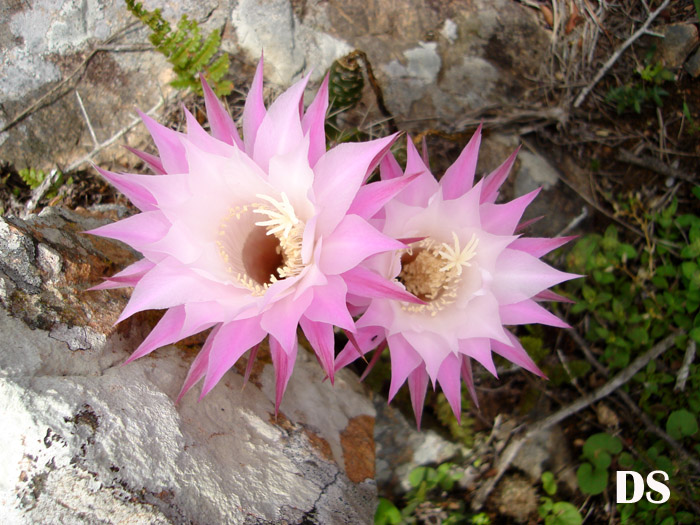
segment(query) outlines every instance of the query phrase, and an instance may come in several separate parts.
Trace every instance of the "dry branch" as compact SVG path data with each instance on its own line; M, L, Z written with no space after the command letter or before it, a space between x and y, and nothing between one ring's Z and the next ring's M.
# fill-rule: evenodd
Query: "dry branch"
M619 58L626 49L630 46L640 37L647 32L648 27L659 14L670 4L670 0L665 0L655 11L651 13L643 25L619 47L601 68L590 83L584 88L576 99L573 106L575 108L580 107L589 93Z
M602 386L591 393L564 407L549 416L529 425L529 430L522 436L509 444L499 459L497 469L497 474L480 487L477 491L471 505L474 510L480 509L505 472L511 465L517 454L524 444L538 433L551 427L587 407L611 394L627 382L652 360L658 357L672 346L677 335L672 333L632 362L623 370Z

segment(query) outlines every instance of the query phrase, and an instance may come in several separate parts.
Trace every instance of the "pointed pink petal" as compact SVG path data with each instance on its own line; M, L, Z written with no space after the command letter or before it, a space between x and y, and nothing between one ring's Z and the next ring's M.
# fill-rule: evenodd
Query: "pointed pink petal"
M105 282L91 288L88 290L100 290L118 288L129 287L133 286L151 269L155 266L155 263L146 259L140 259L123 270L106 279Z
M327 374L332 385L334 382L334 357L335 359L333 325L326 323L319 323L302 316L300 320L300 325L309 343L313 349L326 374Z
M213 341L209 356L207 370L200 398L204 397L210 391L245 352L262 341L267 334L260 326L259 317L255 316L250 318L231 322L222 325Z
M461 373L462 378L465 382L471 397L477 409L479 408L479 403L474 384L473 378L472 367L470 358L466 356L462 356Z
M514 233L518 233L523 231L528 227L533 224L534 224L543 218L543 216L538 216L523 222L518 225Z
M438 334L433 332L427 331L418 332L414 331L405 331L402 335L409 344L420 356L424 362L426 370L430 377L434 387L437 380L438 373L443 361L450 352L449 345L445 338Z
M371 298L386 298L419 304L425 304L425 303L407 291L397 282L388 280L380 276L374 272L362 266L357 266L347 272L343 273L342 277L347 284L349 293L359 296Z
M429 159L428 148L427 143L426 136L424 135L421 142L422 148L421 153L421 157L425 166L429 169L430 168Z
M391 152L389 152L380 160L380 176L381 180L389 180L395 178L400 177L403 173L400 166Z
M359 329L354 337L361 350L359 351L350 340L336 358L335 363L335 369L336 371L344 367L353 362L362 355L368 353L384 340L384 329L379 327L370 327Z
M457 160L449 167L440 181L440 185L442 189L443 199L448 200L458 198L469 190L473 185L481 139L481 132L482 126L480 124L467 145L463 150Z
M285 351L278 341L273 337L269 338L271 355L275 372L276 379L275 394L275 415L278 416L281 401L292 373L297 352L296 336L292 346L289 351Z
M302 129L304 134L309 136L310 140L310 144L308 158L309 165L313 167L321 156L326 152L325 119L328 106L328 92L329 76L326 75L314 99L302 119Z
M495 170L483 179L484 183L481 195L480 203L494 203L498 195L498 190L506 179L515 161L521 146L518 147L508 158L508 159Z
M187 137L190 142L200 149L208 153L225 157L230 158L232 153L232 147L224 142L213 137L203 129L196 119L187 108L183 104L183 109L186 119ZM193 171L191 165L189 171Z
M348 214L355 214L365 219L371 219L389 201L420 175L418 172L414 174L392 179L379 181L362 186L358 192L356 197L348 210Z
M208 121L213 137L230 145L235 145L242 150L244 146L241 140L236 126L231 117L214 93L206 81L202 74L200 78L203 90Z
M500 306L499 311L501 318L501 322L505 325L518 325L536 323L563 328L570 328L569 325L541 306L533 300L526 300L522 302Z
M517 338L513 334L507 333L511 342L510 346L494 340L491 341L491 347L494 352L498 354L517 365L541 377L546 378L544 374L537 366L524 349Z
M244 376L244 387L248 383L257 355L260 344L257 344L251 348L249 353L245 371Z
M416 420L417 428L420 429L422 417L422 413L424 405L428 382L428 374L423 366L420 366L411 373L408 378L408 382L413 410Z
M185 317L185 307L181 305L167 310L153 329L139 346L125 362L125 364L144 356L156 349L179 340L179 336Z
M161 161L165 172L170 173L185 173L189 171L184 148L180 140L182 134L177 132L162 125L147 115L139 111L138 113L152 136L158 150Z
M474 338L470 339L463 339L459 341L459 352L465 356L476 360L493 375L497 378L497 370L493 361L493 356L491 350L491 340L484 338Z
M492 287L492 291L500 304L508 304L520 302L530 298L542 291L564 281L577 278L577 275L559 271L540 260L522 251L506 248L497 260Z
M398 196L399 201L410 205L423 207L427 206L428 201L437 191L440 185L424 163L410 137L407 137L407 163L405 173L413 174L417 173L420 175L406 187Z
M388 337L388 342L390 350L391 366L391 381L388 400L392 400L400 388L412 372L419 366L422 368L422 358L406 340L402 335L396 334Z
M265 116L266 112L263 97L263 58L261 57L257 67L251 87L244 106L243 117L243 134L245 146L245 151L252 157L258 129Z
M183 396L205 375L208 365L209 354L214 340L221 326L221 325L215 327L209 335L203 347L200 351L191 365L182 388L175 402L179 403Z
M95 166L96 170L108 181L131 201L140 211L151 211L157 209L157 204L156 199L148 190L138 183L139 176L130 174L119 174L107 171Z
M170 223L166 220L160 211L149 211L128 217L117 222L104 225L94 229L83 232L90 234L113 239L121 241L140 251L149 244L155 242L164 236L168 231L170 227Z
M257 130L252 156L254 160L264 171L268 170L269 162L272 157L289 153L298 148L304 137L302 130L298 106L302 102L303 93L308 80L307 76L292 86L275 100L267 111Z
M451 352L443 362L438 373L437 381L440 385L445 396L449 403L458 422L461 422L461 377L460 379L461 365L460 358Z
M327 285L315 287L313 291L313 300L306 310L304 315L310 320L319 322L328 323L350 331L355 331L355 324L350 314L346 303L347 289L346 281L340 276L333 276L329 275L327 278Z
M287 352L291 352L296 342L296 333L299 320L311 303L313 295L313 290L306 290L299 299L294 299L291 295L277 301L265 312L261 315L261 327L278 341Z
M493 204L485 203L480 206L482 226L484 230L497 235L512 235L516 228L526 208L536 197L542 188L539 188L527 194L504 204Z
M383 352L386 341L384 340L380 342L373 354L373 355L370 361L360 377L360 382L364 381L364 380L374 367L379 360Z
M515 249L529 253L529 254L539 258L557 248L578 237L576 236L567 236L569 237L549 238L542 238L522 237L515 240L509 247Z
M343 143L333 148L324 154L314 166L315 179L313 189L316 202L321 211L318 227L322 235L331 232L346 213L365 179L375 167L377 163L389 148L397 135L393 135L384 138L362 143Z
M325 275L334 275L343 273L351 269L368 257L386 251L405 249L405 245L381 233L358 215L346 215L330 236L324 239L324 244L320 260L320 266Z
M567 297L561 295L549 290L543 290L534 296L533 299L539 301L549 301L570 303L572 304L576 302Z
M125 148L145 162L154 173L160 175L165 174L165 170L159 157L131 147L127 145Z

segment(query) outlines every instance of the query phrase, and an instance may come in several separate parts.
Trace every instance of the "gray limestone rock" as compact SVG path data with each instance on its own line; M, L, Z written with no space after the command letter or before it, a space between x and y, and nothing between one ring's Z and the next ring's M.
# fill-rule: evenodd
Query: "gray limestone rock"
M116 208L78 213L51 208L24 221L11 218L0 220L0 249L2 253L0 328L0 425L3 429L3 446L0 452L0 523L288 523L351 524L371 522L377 500L374 478L374 408L351 373L340 371L332 388L313 357L301 350L277 419L274 413L274 374L269 360L259 360L245 389L242 374L232 369L202 402L193 390L176 406L174 402L195 353L187 346L169 346L127 365L121 365L148 330L149 316L143 316L112 326L129 293L119 291L86 292L86 288L135 258L134 254L119 244L80 233L104 221L116 219L122 210Z

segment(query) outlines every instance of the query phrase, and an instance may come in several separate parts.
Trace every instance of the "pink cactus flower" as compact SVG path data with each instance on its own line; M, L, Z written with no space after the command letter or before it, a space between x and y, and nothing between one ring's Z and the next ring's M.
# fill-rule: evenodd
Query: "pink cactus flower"
M353 298L353 303L367 310L357 322L359 330L337 358L336 370L373 349L378 349L369 368L387 343L390 353L392 374L389 395L390 400L407 380L417 422L419 426L428 382L438 383L458 419L461 411L461 378L476 402L471 360L475 360L495 375L496 371L492 357L493 352L538 375L543 375L515 337L504 325L540 323L561 327L568 326L540 305L541 300L563 300L547 288L577 276L559 271L538 259L572 238L523 238L516 232L524 210L537 194L538 190L503 204L495 204L499 188L506 178L516 157L516 151L494 172L473 185L481 134L479 128L456 161L438 182L409 139L406 173L419 175L381 210L373 220L385 234L410 244L407 248L374 256L362 264L364 271L399 282L425 303L421 305L379 296L369 301ZM401 170L392 155L382 159L381 175L385 182L401 177Z
M180 133L167 128L145 115L141 115L158 148L159 157L132 150L159 175L116 174L98 168L101 174L132 201L141 213L88 232L124 242L143 254L143 258L94 288L134 287L133 293L118 322L146 309L167 309L163 317L129 359L137 359L160 347L214 327L192 365L179 397L204 377L202 396L209 392L243 354L251 349L248 365L252 364L259 343L267 336L276 373L276 410L293 370L297 349L297 326L301 327L329 378L334 379L334 325L352 333L356 329L345 300L348 293L362 296L367 283L356 284L364 269L357 267L366 258L382 252L405 249L405 245L374 228L360 213L378 208L411 180L406 177L373 190L374 183L360 188L394 140L394 136L363 143L343 144L326 151L324 123L328 100L327 78L305 113L302 98L308 77L289 88L266 109L263 100L262 59L243 109L241 140L233 120L203 81L210 136L186 109L187 133ZM374 279L372 293L415 300L399 286L381 279Z

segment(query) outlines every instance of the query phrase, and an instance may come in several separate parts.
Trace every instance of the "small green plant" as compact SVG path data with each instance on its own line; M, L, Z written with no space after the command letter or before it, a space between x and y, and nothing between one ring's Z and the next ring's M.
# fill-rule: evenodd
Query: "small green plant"
M47 175L43 170L36 170L33 168L26 168L18 171L20 177L31 190L37 189L42 183L46 179ZM72 177L65 178L64 174L60 171L57 170L54 181L44 195L46 198L51 199L57 195L57 193L61 186L66 185L71 185L73 181Z
M583 520L581 515L578 510L573 504L563 501L559 501L555 502L550 496L556 495L557 489L557 484L554 476L551 471L546 471L541 475L543 489L548 495L541 498L541 502L537 512L544 521L545 525L580 525Z
M579 467L577 471L577 476L579 487L584 494L596 495L601 493L607 488L608 482L608 469L612 461L612 455L618 455L622 450L622 443L619 438L610 435L605 433L599 433L591 436L587 439L583 447L582 459L586 460Z
M201 95L202 89L197 77L202 71L216 94L221 97L230 94L234 84L223 79L229 68L229 56L225 52L215 59L221 44L221 34L217 31L213 31L204 39L198 23L183 14L174 31L168 21L163 18L160 9L148 12L141 3L134 0L124 0L128 10L152 30L149 39L156 49L163 54L172 65L177 78L170 83L175 88L183 90L189 88Z
M693 135L700 132L700 123L696 122L692 116L689 107L685 101L683 103L682 112L684 117L687 122L686 126L686 132L691 135Z
M622 114L627 110L631 108L637 113L641 113L643 105L648 102L652 102L659 107L663 107L663 102L662 97L668 96L668 92L660 86L666 82L674 80L675 76L671 71L665 68L661 62L649 63L642 69L636 72L641 78L641 82L635 82L612 88L608 92L606 96L606 101L610 103L615 104L618 114Z

